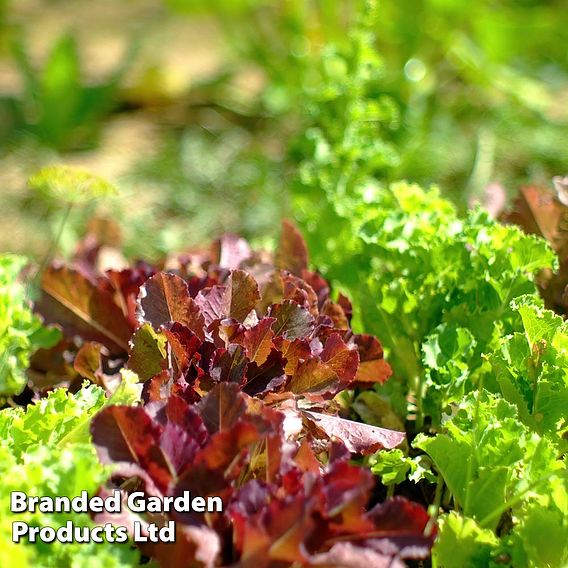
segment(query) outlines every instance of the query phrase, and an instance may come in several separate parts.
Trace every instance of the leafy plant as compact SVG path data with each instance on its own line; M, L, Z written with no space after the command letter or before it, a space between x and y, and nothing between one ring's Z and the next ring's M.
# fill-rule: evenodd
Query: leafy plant
M353 334L350 328L351 305L343 295L332 302L328 283L309 269L306 245L294 226L285 221L280 246L271 265L268 255L252 251L244 240L229 235L221 239L208 254L185 255L177 259L177 273L138 269L97 274L95 257L74 268L49 267L43 275L43 296L36 307L48 321L60 321L67 339L67 358L74 357L74 370L109 388L117 368L126 367L142 379L144 407L108 406L92 422L93 439L103 463L116 464L109 487L119 487L127 476L130 491L140 487L146 494L164 498L188 490L203 496L221 494L228 508L221 514L192 519L174 516L178 526L175 546L151 545L142 550L165 566L173 566L181 558L191 558L206 565L224 564L238 557L242 563L300 562L316 565L344 558L352 563L370 555L378 562L400 563L405 558L425 558L435 534L424 509L399 497L367 510L373 478L363 469L347 463L351 454L367 454L403 443L403 433L347 420L333 398L346 388L384 382L391 376L379 342L373 336ZM397 542L396 548L388 548L383 533ZM151 522L128 512L127 526L136 519ZM337 484L343 488L341 499L330 489ZM113 521L103 515L97 522ZM341 539L341 545L325 534Z
M149 397L158 387L203 393L221 380L238 383L247 394L261 396L282 391L302 396L315 403L330 399L353 382L364 384L386 381L391 373L378 340L371 336L353 334L350 328L351 309L349 301L343 296L332 302L328 284L318 275L307 269L307 251L301 236L291 224L285 222L281 245L272 265L259 263L260 259L243 240L233 236L224 237L212 251L210 261L201 255L180 257L178 273L159 272L151 267L143 266L100 274L96 268L96 255L77 259L74 267L49 266L42 276L42 295L35 307L48 322L58 322L69 342L77 337L92 343L82 345L81 351L97 342L96 350L123 362L147 381L145 389ZM166 377L162 374L172 356L176 362ZM259 272L259 281L240 267ZM292 272L277 267L291 267Z
M521 296L513 301L512 306L522 316L523 330L501 340L501 347L489 357L503 397L517 406L519 417L527 427L541 435L557 436L568 427L565 410L568 402L568 377L565 372L566 344L568 337L568 329L563 319L546 310L531 296Z
M396 378L377 388L376 394L362 393L354 398L353 409L365 419L384 426L394 410L410 421L410 432L421 429L439 433L432 437L423 434L414 440L412 452L380 453L369 463L392 495L395 485L433 479L418 467L419 449L428 453L439 476L433 502L434 511L444 504L460 513L441 517L442 528L433 555L441 566L477 565L484 560L519 566L562 565L567 555L565 493L568 478L565 465L566 395L568 383L564 370L565 324L540 305L534 281L538 270L555 267L555 257L545 242L493 221L479 209L460 220L451 204L441 198L435 189L428 191L403 183L380 188L371 182L350 196L350 217L337 217L352 228L352 236L328 240L325 229L314 228L314 236L327 245L315 250L328 274L349 292L362 316L359 325L382 334ZM558 546L545 545L547 526L554 526ZM338 196L326 206L345 212ZM464 552L460 560L451 554L453 544ZM559 508L548 495L559 494ZM347 258L353 271L342 270Z
M131 64L136 48L134 42L123 59L104 82L94 85L87 85L82 75L79 51L76 41L72 35L68 34L61 37L53 47L47 58L42 69L34 68L24 42L19 40L15 42L13 52L24 86L20 97L7 97L1 102L9 111L12 129L26 132L37 139L42 144L60 151L66 151L80 149L94 145L96 141L101 119L111 111L116 104L118 90L126 72Z
M538 283L540 292L545 301L547 307L562 315L566 314L566 296L565 292L568 281L568 257L566 223L568 208L565 203L565 179L559 176L554 178L554 190L543 186L527 186L520 189L510 209L502 214L503 221L518 225L527 233L537 235L547 240L559 257L559 267L557 271L543 271L539 276Z
M226 507L222 513L203 515L177 515L175 546L147 545L143 550L165 566L174 566L182 559L190 559L199 565L226 565L238 558L243 566L269 566L273 563L315 565L346 561L351 565L363 558L372 558L378 565L386 562L402 566L401 559L425 557L432 540L423 534L428 518L423 509L399 498L364 512L372 482L370 473L346 462L347 454L336 453L323 468L309 443L298 444L295 436L284 435L285 414L275 411L240 392L238 384L222 381L195 405L188 404L182 397L173 395L148 409L114 406L100 413L93 422L93 438L103 462L118 463L114 475L120 478L135 475L148 496L181 495L185 490L203 496L221 496ZM99 522L112 521L113 516L104 514Z
M446 406L473 389L489 368L480 355L495 349L501 336L519 328L519 318L509 305L514 297L536 290L532 281L536 270L553 266L554 256L543 242L493 222L481 211L471 212L465 220L459 219L450 203L440 198L437 190L424 191L416 186L400 183L387 188L377 188L370 179L369 184L358 188L349 196L328 201L327 207L335 211L338 219L336 237L330 238L316 229L312 241L321 238L320 245L312 248L316 263L339 284L346 288L360 307L361 323L367 329L381 334L403 391L392 400L402 417L408 414L404 397L409 391L415 396L418 429L427 416L437 424ZM354 269L348 272L341 269L345 258L349 258ZM351 226L351 236L347 236L347 225Z
M83 489L93 494L108 474L108 470L100 465L90 439L89 422L95 413L109 404L126 404L134 402L139 395L135 377L125 374L121 385L110 400L105 397L104 390L94 385L84 386L75 396L63 389L58 389L25 410L20 408L0 410L0 471L4 480L0 492L0 508L4 513L0 525L0 561L4 565L17 561L19 566L51 566L74 565L97 566L102 562L106 566L119 567L136 565L139 555L127 545L86 543L15 544L12 540L12 522L19 520L36 527L50 526L56 529L71 521L78 526L94 526L88 514L75 513L71 514L61 513L29 512L10 515L10 491L24 491L27 495L44 496L77 496Z
M26 259L15 255L3 254L0 259L0 397L18 394L22 391L27 381L26 371L30 361L31 354L40 347L47 348L57 343L60 337L59 331L53 327L49 329L42 326L40 320L32 313L24 284L19 280L21 272L26 263Z
M429 454L448 487L454 501L454 506L461 514L450 514L443 520L440 538L434 554L442 566L475 566L484 559L516 566L562 566L568 558L568 532L566 500L568 495L568 472L565 461L558 459L558 449L551 440L537 435L518 421L516 408L499 397L482 390L477 394L468 396L458 405L451 418L445 421L442 433L432 438L418 437L413 444ZM452 542L460 549L461 560L455 557ZM511 520L509 528L503 525L503 517L506 513ZM500 538L493 532L499 527Z

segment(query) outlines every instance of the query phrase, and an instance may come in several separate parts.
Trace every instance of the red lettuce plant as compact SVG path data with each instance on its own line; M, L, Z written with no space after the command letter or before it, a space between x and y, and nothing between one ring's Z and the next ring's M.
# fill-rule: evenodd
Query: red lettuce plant
M378 339L351 331L352 307L342 294L334 302L327 281L309 269L305 242L292 224L284 223L281 243L274 257L251 249L243 239L226 235L210 249L167 259L163 266L152 267L142 263L119 271L99 271L97 248L82 247L72 266L51 266L43 274L42 295L36 307L47 322L58 322L65 335L64 343L36 359L37 377L44 373L43 386L87 378L112 390L118 370L124 366L137 374L143 383L141 406L109 406L94 419L91 433L101 461L116 466L104 492L120 487L125 495L135 489L163 499L188 492L200 496L220 496L226 505L222 513L147 514L138 521L163 525L169 520L176 521L176 542L142 544L144 552L164 566L192 566L398 566L406 558L424 558L429 553L434 531L425 536L428 518L423 508L398 497L368 510L373 484L371 473L349 462L351 454L365 454L402 444L405 434L344 419L336 395L346 389L386 381L391 373ZM121 517L100 515L96 521L132 526L137 516L126 509Z
M84 242L79 246L77 258L69 265L56 264L46 268L42 278L42 294L35 307L46 322L60 325L65 335L64 342L49 352L40 352L31 367L38 384L44 386L82 377L102 383L126 364L144 380L152 380L146 387L147 396L165 376L155 376L168 369L169 382L179 390L185 384L202 393L221 380L237 381L248 394L263 396L286 390L316 402L330 399L349 385L386 381L392 372L384 360L382 347L376 337L354 334L350 329L351 303L343 296L332 302L329 284L316 273L308 270L307 251L302 237L291 224L285 222L282 239L274 259L266 253L252 251L244 240L228 234L209 249L166 259L165 267L138 263L132 268L101 271L97 270L98 249L92 242L86 253Z
M326 461L319 461L314 448L324 448L310 440L309 432L295 425L296 412L276 410L244 393L236 383L220 382L194 405L176 395L139 407L111 406L97 415L92 424L93 439L102 462L114 464L113 487L126 486L160 498L183 495L184 490L203 497L220 496L226 506L223 512L202 514L176 512L139 516L127 511L118 518L108 513L100 514L95 520L133 527L133 522L164 524L171 519L176 521L176 543L151 543L142 545L142 550L165 566L237 566L258 568L272 566L361 566L366 562L374 566L401 566L404 558L423 558L428 555L434 534L424 535L428 517L423 508L399 497L366 511L373 483L372 475L366 470L349 463L349 451L337 438L325 445Z

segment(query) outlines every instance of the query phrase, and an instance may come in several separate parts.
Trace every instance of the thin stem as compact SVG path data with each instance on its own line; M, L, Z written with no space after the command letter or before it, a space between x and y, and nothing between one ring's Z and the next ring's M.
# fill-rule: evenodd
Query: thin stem
M447 486L445 486L444 489L442 497L442 503L443 507L447 509L451 507L452 502L454 502L453 494L451 492ZM457 509L457 504L456 507Z
M424 532L425 536L430 536L438 518L442 500L444 489L444 481L442 475L439 474L438 477L434 500L433 504L431 505L433 512L425 528Z
M31 280L35 281L40 277L53 255L58 246L59 243L73 207L73 203L69 203L64 211L62 219L57 231L54 236L48 249L45 255L34 276Z
M421 375L417 375L415 378L416 404L416 413L415 428L417 433L421 432L423 428L424 423L423 402L423 383Z

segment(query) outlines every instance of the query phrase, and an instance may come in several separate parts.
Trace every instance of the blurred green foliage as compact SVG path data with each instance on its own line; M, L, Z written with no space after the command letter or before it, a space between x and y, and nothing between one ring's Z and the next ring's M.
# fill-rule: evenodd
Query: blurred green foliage
M382 94L391 96L400 111L398 126L381 136L384 141L394 143L399 150L400 162L390 173L390 179L406 178L423 183L437 182L459 202L480 192L490 181L499 181L511 189L530 180L545 182L554 174L568 169L568 158L562 142L568 121L568 31L561 16L568 12L564 2L485 0L473 3L456 0L357 2L276 0L252 5L238 17L221 18L237 50L247 59L262 68L268 78L262 100L271 111L287 113L327 95L314 89L314 71L332 49L348 50L353 36L347 33L365 6L378 12L373 27L376 52L383 68L381 80L375 87L377 100ZM213 3L222 15L222 3Z
M82 33L62 36L41 59L29 57L25 27L8 35L18 37L9 57L21 80L21 89L0 94L0 147L8 152L32 140L59 153L56 157L42 150L30 159L34 166L63 161L70 152L97 148L108 125L125 116L158 125L150 154L139 158L133 148L130 163L114 180L123 194L111 211L124 227L128 254L152 256L203 241L223 230L244 232L249 238L275 235L280 216L292 213L290 187L324 198L325 189L338 180L346 187L367 176L383 183L405 178L426 185L433 182L462 209L491 182L500 182L510 194L526 182L546 183L554 175L568 172L564 139L568 121L568 30L564 23L567 8L561 0L483 0L473 3L456 0L207 0L147 0L157 17L140 21L140 30L180 20L197 31L205 20L220 30L227 43L216 45L218 64L205 81L187 79L187 87L171 96L164 81L157 80L138 99L125 76L133 57L130 51L102 82L89 77L82 59ZM139 74L138 92L144 91L144 77L162 77L158 59L136 62L150 74ZM139 38L146 58L153 56L151 40L142 33ZM29 207L31 199L23 187L15 207ZM0 7L6 27L13 7L4 0ZM85 219L76 215L71 234L80 235ZM61 9L64 3L39 1L44 10ZM29 216L38 213L30 206Z
M429 0L417 3L410 0L382 2L378 34L378 48L385 62L386 69L384 87L397 101L401 109L401 128L396 141L401 150L402 160L395 174L424 182L435 181L447 189L477 193L491 180L500 181L513 190L517 184L531 180L548 181L551 175L568 167L567 158L561 143L568 121L567 103L568 87L568 31L563 23L566 5L561 1L513 0L466 2L458 0Z
M19 36L14 42L12 52L23 86L21 93L17 96L4 96L0 101L0 115L7 117L0 128L0 136L8 140L25 134L34 138L43 145L61 151L83 149L94 145L101 128L101 122L113 109L117 102L118 88L132 60L135 47L126 53L123 60L104 81L98 84L89 84L83 75L77 41L73 35L65 34L53 45L42 67L38 68L33 65L24 40Z
M344 193L357 181L371 176L383 182L404 178L426 184L434 182L462 209L491 182L500 182L511 194L524 182L548 183L551 177L568 169L568 158L562 141L568 122L568 32L560 16L566 9L561 2L485 0L472 4L458 0L346 1L251 0L230 4L222 0L207 3L208 10L221 24L232 49L232 76L252 64L263 73L266 83L247 112L269 117L267 128L289 141L278 167L284 176L283 190L299 182L300 205L293 213L303 215L310 209L301 205L304 196L314 205L330 190ZM205 8L194 2L178 0L169 4L183 11ZM314 208L311 223L321 222L321 209Z
M204 244L204 235L218 235L224 232L239 232L251 237L273 233L282 211L282 203L285 198L279 175L279 161L271 158L268 149L270 142L254 136L244 128L222 122L217 128L193 126L179 133L172 133L163 143L153 160L141 162L137 165L134 180L149 182L160 188L150 206L151 214L142 223L156 229L149 231L145 249L155 254L165 254L173 248ZM133 246L128 252L133 252L137 245Z

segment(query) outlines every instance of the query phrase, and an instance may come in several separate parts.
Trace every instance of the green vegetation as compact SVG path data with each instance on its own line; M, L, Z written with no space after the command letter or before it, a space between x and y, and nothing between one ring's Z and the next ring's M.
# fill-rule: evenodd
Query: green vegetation
M2 511L10 511L10 491L22 491L31 496L78 496L83 489L93 495L109 473L98 461L88 430L89 421L97 412L109 404L131 404L139 395L135 377L125 375L121 385L110 401L106 398L104 390L94 385L85 384L74 396L63 389L58 389L25 410L20 408L0 410L0 469L4 482L0 491L0 506ZM64 543L16 544L12 542L12 522L17 519L36 527L48 526L57 529L70 520L78 526L94 526L87 513L44 513L37 511L17 515L3 514L0 524L0 559L4 565L16 562L23 567L42 566L110 566L116 568L137 565L139 555L127 545L87 543Z
M38 317L32 313L26 293L25 286L19 279L20 272L26 263L24 258L13 255L3 254L0 259L0 397L20 393L26 383L26 370L29 365L31 353L41 347L50 347L56 344L60 338L60 334L57 329L48 329L42 326Z
M19 40L14 43L13 54L23 85L23 91L19 97L7 97L1 101L0 113L10 119L3 124L0 134L9 139L24 133L44 145L60 151L83 149L96 143L102 120L112 111L117 102L118 90L135 51L128 52L123 61L102 84L89 86L82 75L80 59L76 39L71 35L65 35L54 44L42 69L35 69L23 42Z
M568 564L568 328L566 317L566 181L556 177L555 192L539 187L524 188L511 211L505 200L524 184L549 185L552 176L567 174L568 33L559 1L361 0L150 1L113 6L122 47L97 70L87 29L52 30L38 50L24 4L0 2L0 76L9 78L0 91L0 165L8 173L3 189L6 209L0 256L0 472L6 481L0 491L0 564L24 566L268 566L401 565L419 562L435 568L562 568ZM223 495L225 510L207 515L161 515L158 523L177 522L175 545L12 543L9 491L76 497L83 488L91 494L119 489L124 497L136 490L164 499L188 490L204 495ZM157 517L125 510L121 516L37 512L17 517L35 526L153 523ZM187 71L167 69L167 55L192 55L163 39L193 35L206 46ZM64 2L38 2L47 15L63 9ZM140 14L140 27L132 23L129 13Z

